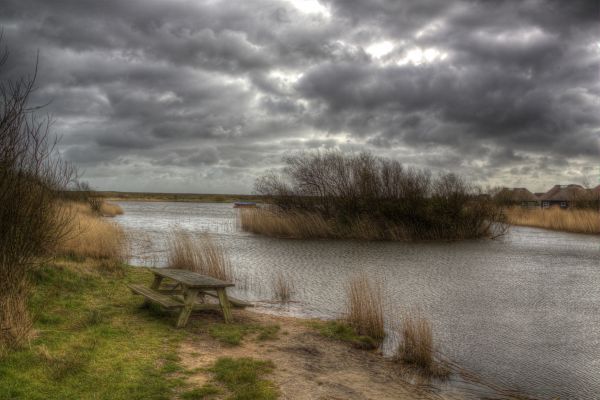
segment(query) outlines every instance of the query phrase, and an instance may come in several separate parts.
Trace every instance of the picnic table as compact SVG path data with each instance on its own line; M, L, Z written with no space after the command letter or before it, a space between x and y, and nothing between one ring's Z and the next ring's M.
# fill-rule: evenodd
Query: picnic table
M186 325L192 310L212 309L216 308L222 311L225 322L229 324L232 320L231 307L232 300L227 295L226 288L234 286L234 283L227 282L192 271L168 268L148 268L154 275L154 280L150 287L139 284L132 284L128 285L132 291L145 297L145 303L154 302L169 310L181 310L176 324L178 328ZM218 299L219 305L205 303L204 299L208 295ZM244 307L250 304L234 299L233 306ZM175 283L160 288L165 278Z

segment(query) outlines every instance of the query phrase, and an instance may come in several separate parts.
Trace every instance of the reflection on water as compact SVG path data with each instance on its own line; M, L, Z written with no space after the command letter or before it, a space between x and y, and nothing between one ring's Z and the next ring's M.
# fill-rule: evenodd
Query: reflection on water
M493 382L542 397L559 397L563 399L598 399L600 395L600 241L597 237L523 228L513 228L510 234L499 240L480 240L455 243L401 243L381 242L276 240L242 232L237 229L234 209L228 204L122 202L125 214L116 219L132 236L133 263L164 265L164 238L171 228L178 227L194 232L211 231L229 252L237 277L236 296L260 302L262 310L283 311L297 315L330 318L342 313L344 286L350 274L366 271L373 279L383 282L386 288L389 321L395 321L403 309L419 307L433 322L436 341L450 359ZM293 281L295 302L283 307L267 302L272 296L272 282L277 271L282 271Z

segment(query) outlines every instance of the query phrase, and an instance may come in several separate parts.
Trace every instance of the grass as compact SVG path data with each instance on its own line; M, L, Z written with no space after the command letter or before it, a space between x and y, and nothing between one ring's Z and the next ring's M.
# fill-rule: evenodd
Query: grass
M376 349L379 345L379 341L368 336L358 334L356 330L353 327L342 321L311 321L308 325L317 330L322 335L328 338L350 343L354 347L367 350Z
M234 346L239 345L246 336L254 334L256 339L260 341L271 340L276 339L280 328L278 325L266 325L250 324L236 323L228 324L218 323L212 325L208 328L208 332L211 337L223 343Z
M235 358L223 357L218 359L214 365L210 370L215 376L215 380L224 385L232 393L231 400L272 400L278 397L277 391L273 383L262 378L272 372L274 368L273 362L269 361L256 360L252 358Z
M226 281L232 281L232 271L229 259L223 247L215 242L206 232L199 237L195 237L184 231L178 230L171 233L168 239L167 246L167 263L170 268L186 269Z
M124 232L117 224L107 220L93 213L87 204L83 203L70 203L69 206L73 217L70 224L69 233L59 244L56 252L58 255L70 257L76 259L84 259L88 257L97 259L112 260L118 262L124 262L126 258L126 240Z
M597 210L583 209L571 209L565 210L555 207L547 209L527 209L519 207L515 207L504 210L509 224L543 228L560 231L579 233L600 234L600 214Z
M346 287L346 322L355 329L358 334L370 337L380 342L384 339L385 335L384 322L384 310L383 289L381 285L371 281L365 274L360 274L351 278Z
M432 376L441 378L448 375L449 371L436 361L434 355L435 351L434 346L433 332L429 320L418 313L408 313L404 316L400 331L400 335L402 339L397 351L396 358L399 362L417 367L423 373L428 376Z
M120 276L102 269L97 261L87 259L86 263L61 260L43 267L32 275L31 280L35 287L30 304L36 336L28 346L10 353L0 359L0 399L156 399L170 399L182 382L171 373L178 370L176 351L184 332L174 329L170 319L159 318L140 308L141 298L132 295L125 283L130 282L151 282L151 274L141 269L122 267Z
M217 387L210 384L206 384L201 387L191 390L181 394L179 397L183 400L199 400L212 398L216 395L220 394L221 390Z

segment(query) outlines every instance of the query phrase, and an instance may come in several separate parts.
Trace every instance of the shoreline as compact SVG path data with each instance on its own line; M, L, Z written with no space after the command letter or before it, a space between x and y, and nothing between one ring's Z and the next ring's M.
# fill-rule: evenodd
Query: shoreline
M383 356L380 351L359 349L340 339L324 336L317 327L328 322L320 320L278 315L250 310L234 310L234 323L225 325L219 312L200 312L193 314L187 327L183 329L174 329L174 316L154 307L144 310L142 298L131 293L126 283L150 283L153 274L143 268L129 265L106 264L103 260L58 258L44 266L34 274L35 294L31 309L35 316L36 335L30 345L0 360L0 371L9 378L0 385L0 396L31 398L86 398L99 392L98 398L130 398L131 391L145 393L146 398L185 399L186 394L196 391L217 390L216 400L226 398L235 390L222 384L213 370L223 359L269 362L272 367L263 378L280 399L350 398L407 399L453 399L464 398L453 385L423 376L415 369ZM98 380L108 382L101 388L96 387ZM487 390L493 386L477 384Z

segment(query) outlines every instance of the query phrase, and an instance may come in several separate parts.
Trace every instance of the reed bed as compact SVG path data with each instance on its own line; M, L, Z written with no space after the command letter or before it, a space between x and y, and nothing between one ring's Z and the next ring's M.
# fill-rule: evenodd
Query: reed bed
M226 281L232 281L232 271L230 261L223 247L214 241L209 234L205 233L198 237L194 237L187 232L180 230L175 230L169 236L167 243L167 263L169 268L185 269L196 272Z
M411 228L388 221L376 221L366 216L361 216L341 222L334 219L326 219L321 215L315 212L282 211L269 208L255 208L253 209L240 209L237 217L239 225L243 231L272 237L294 239L352 239L372 241L381 240L401 241L418 240L438 240L447 239L449 230L453 232L452 239L463 239L472 238L473 228L456 225L451 228L447 226L430 226L425 229ZM484 236L494 237L499 236L504 232L503 224L498 224L499 229L494 230L492 223L488 223L480 228L486 232Z
M508 222L514 225L528 226L568 232L594 234L600 234L600 212L589 209L573 209L565 210L555 207L547 209L527 209L519 207L513 207L505 210Z
M69 211L72 215L68 232L64 239L58 245L57 250L57 254L71 257L83 258L88 257L98 259L108 259L123 262L127 259L126 255L127 251L125 234L121 228L116 224L106 220L91 211L88 205L84 203L68 203Z
M333 228L329 222L319 215L297 212L281 213L258 208L252 209L239 209L238 218L241 227L244 231L276 237L300 239L315 238L332 238L336 236Z
M385 336L384 323L384 304L383 289L382 285L372 281L364 274L360 274L351 278L346 287L346 321L350 326L354 328L359 335L367 336L379 342L383 341Z

